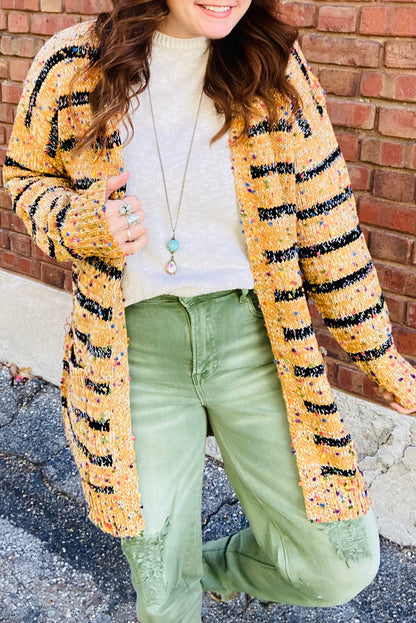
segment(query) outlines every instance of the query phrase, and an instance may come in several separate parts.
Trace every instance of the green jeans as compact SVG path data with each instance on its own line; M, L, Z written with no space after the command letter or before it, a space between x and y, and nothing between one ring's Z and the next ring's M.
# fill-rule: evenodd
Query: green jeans
M162 296L127 307L132 419L142 504L146 527L142 535L122 541L123 550L128 560L137 597L137 610L140 623L201 623L202 591L214 591L225 597L239 591L264 600L308 606L331 606L347 602L372 581L378 569L379 559L378 533L372 512L356 520L325 524L311 523L307 518L295 459L292 453L285 406L262 316L252 292L238 290L184 298ZM207 417L221 450L228 478L245 511L250 527L236 534L201 545L201 496Z

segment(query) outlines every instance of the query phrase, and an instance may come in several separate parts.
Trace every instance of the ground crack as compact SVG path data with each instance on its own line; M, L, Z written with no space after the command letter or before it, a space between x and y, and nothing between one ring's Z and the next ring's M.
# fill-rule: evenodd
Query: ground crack
M235 506L239 504L239 500L237 499L225 499L217 509L211 513L205 516L203 523L203 527L206 527L213 518L220 512L223 507L227 505L231 506Z

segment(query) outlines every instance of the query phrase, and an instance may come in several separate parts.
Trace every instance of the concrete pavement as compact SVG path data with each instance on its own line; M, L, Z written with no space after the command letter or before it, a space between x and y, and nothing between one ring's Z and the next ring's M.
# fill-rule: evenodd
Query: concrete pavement
M100 532L87 519L74 463L66 445L61 422L59 392L56 387L36 378L13 386L9 368L0 365L0 622L5 623L136 623L133 591L129 579L129 573L117 540ZM242 595L232 602L216 604L207 595L204 600L204 623L416 623L416 548L402 547L383 539L381 570L374 583L347 605L326 609L315 609L265 604ZM244 515L228 483L222 465L208 456L205 471L202 520L205 539L210 539L229 533L247 524Z

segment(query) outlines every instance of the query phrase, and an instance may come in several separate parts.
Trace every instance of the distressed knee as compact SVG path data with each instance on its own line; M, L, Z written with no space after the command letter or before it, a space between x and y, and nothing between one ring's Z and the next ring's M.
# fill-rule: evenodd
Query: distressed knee
M351 600L372 582L378 570L379 564L379 547L378 534L375 521L372 517L362 517L355 520L320 525L319 529L327 534L331 549L326 552L326 558L321 561L320 572L313 581L308 583L311 593L312 605L323 606L334 606L343 604Z
M130 567L132 582L136 592L139 601L142 600L146 606L157 606L164 602L166 590L164 578L164 558L166 541L170 525L169 518L167 518L163 527L160 531L149 535L145 533L133 538L123 539L121 544L123 553L127 559Z

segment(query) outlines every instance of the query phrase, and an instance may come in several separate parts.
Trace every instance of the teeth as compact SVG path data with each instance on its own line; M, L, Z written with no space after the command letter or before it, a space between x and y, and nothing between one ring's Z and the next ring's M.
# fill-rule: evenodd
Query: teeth
M205 5L201 5L207 10L209 10L215 12L226 12L230 10L232 8L229 6L219 6Z

